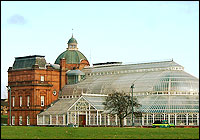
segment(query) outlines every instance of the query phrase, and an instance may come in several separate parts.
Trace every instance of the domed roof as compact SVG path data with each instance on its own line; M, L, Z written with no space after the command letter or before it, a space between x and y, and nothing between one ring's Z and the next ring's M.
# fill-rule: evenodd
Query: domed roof
M65 58L66 60L66 64L78 64L83 60L87 60L87 59L80 51L76 50L67 50L65 51L58 56L55 62L55 64L60 64L60 60L61 58Z
M69 39L68 44L70 43L74 43L78 44L76 39L74 38L73 37L73 36Z

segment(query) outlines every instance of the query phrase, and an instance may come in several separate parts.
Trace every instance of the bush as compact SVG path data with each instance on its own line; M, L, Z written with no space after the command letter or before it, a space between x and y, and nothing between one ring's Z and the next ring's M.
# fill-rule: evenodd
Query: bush
M6 115L1 115L1 124L7 124L8 116Z

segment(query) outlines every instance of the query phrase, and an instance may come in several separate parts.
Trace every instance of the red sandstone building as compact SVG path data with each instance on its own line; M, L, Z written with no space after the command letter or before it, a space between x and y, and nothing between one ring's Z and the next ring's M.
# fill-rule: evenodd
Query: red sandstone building
M81 78L72 73L68 74L66 73L70 70L76 70L76 73L83 69L85 66L89 66L89 63L86 57L79 51L78 51L76 39L72 36L70 40L68 41L68 45L67 50L60 54L56 60L54 64L47 63L44 56L37 55L21 57L16 57L14 62L13 67L9 67L8 72L8 84L11 88L11 125L37 125L37 114L50 106L54 102L58 99L58 95L60 91L65 85L69 83L73 83L81 80ZM10 124L10 111L8 111L8 124ZM10 99L10 94L8 91L8 99ZM10 107L10 101L8 101Z

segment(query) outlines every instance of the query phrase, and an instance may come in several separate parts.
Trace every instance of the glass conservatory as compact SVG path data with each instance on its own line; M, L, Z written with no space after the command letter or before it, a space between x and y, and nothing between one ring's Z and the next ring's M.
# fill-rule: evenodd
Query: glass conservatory
M120 125L117 115L110 115L108 111L104 110L103 102L105 101L106 96L114 91L122 92L126 92L127 94L131 94L131 85L134 84L133 95L137 98L139 103L142 105L139 109L142 113L142 117L134 118L134 122L135 126L146 126L151 125L156 120L166 120L170 123L173 123L177 126L195 126L199 125L199 79L185 72L183 67L173 61L164 61L160 62L156 62L135 64L123 65L103 65L85 68L81 71L85 73L85 78L81 82L74 84L64 86L64 87L60 93L58 101L45 111L38 114L38 125L66 125L71 123L81 125L92 126L90 125L116 126ZM126 126L131 126L131 116L127 116L124 120L123 124Z

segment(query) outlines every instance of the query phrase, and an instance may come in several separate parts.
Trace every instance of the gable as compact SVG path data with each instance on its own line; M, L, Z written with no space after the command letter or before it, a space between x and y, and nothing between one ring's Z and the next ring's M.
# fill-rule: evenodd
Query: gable
M94 105L93 105L87 100L82 96L67 110L70 111L82 111L91 110L89 111L94 110L94 111L97 110Z

